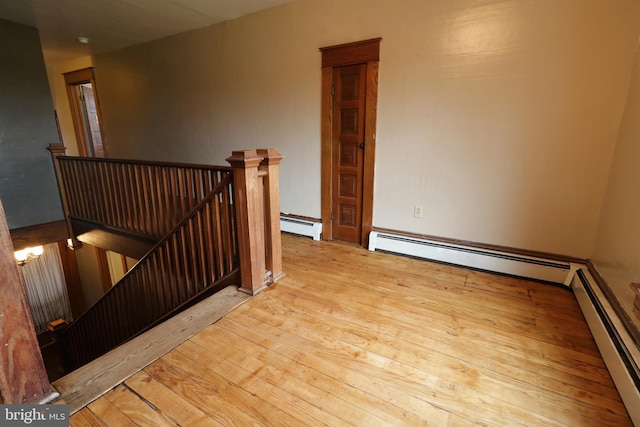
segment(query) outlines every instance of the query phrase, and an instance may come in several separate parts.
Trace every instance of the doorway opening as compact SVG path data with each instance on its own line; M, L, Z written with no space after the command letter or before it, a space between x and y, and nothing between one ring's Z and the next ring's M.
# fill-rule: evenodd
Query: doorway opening
M321 171L323 240L337 239L358 243L366 247L372 227L377 107L380 38L321 48L322 56L322 97L321 140L322 148Z
M72 115L76 139L80 155L84 157L95 157L102 158L107 157L107 151L103 136L98 97L97 95L94 76L92 68L87 68L64 74L68 97Z

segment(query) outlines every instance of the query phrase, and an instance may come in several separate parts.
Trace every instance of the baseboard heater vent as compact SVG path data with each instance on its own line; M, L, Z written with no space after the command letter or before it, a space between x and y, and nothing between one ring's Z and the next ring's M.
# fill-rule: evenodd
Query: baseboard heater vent
M572 263L552 260L472 247L397 235L373 231L369 238L369 251L379 250L442 262L483 270L549 282L568 285L576 269Z
M280 219L281 231L311 237L315 240L320 240L320 236L322 232L322 223L309 220L304 220L296 218L281 216Z
M634 425L640 426L640 370L638 366L640 359L640 352L633 339L627 332L622 322L604 295L593 277L585 266L578 270L571 283L574 293L596 342L603 359Z

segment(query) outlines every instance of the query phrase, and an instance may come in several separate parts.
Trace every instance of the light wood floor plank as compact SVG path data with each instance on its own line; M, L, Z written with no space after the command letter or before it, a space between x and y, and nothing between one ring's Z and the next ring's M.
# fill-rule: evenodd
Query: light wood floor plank
M504 352L506 358L512 353L516 358L520 355L551 367L604 384L610 389L611 380L600 357L585 354L568 347L563 341L550 343L522 336L517 329L509 331L503 328L487 327L466 319L430 311L415 315L407 314L412 311L412 306L406 304L400 299L389 302L390 297L382 296L378 298L368 295L366 301L350 299L344 295L344 288L339 295L339 288L319 289L296 284L291 290L284 289L283 292L293 293L303 299L315 298L322 305L337 316L347 313L370 322L370 328L383 328L397 324L400 329L423 331L426 324L435 340L459 346L460 341L469 342L468 348L474 349L491 346L498 352ZM591 341L593 347L595 352L595 343ZM334 294L340 298L333 298Z
M420 394L406 394L393 381L389 381L389 376L375 364L361 367L352 362L353 356L349 354L337 355L318 347L309 352L301 342L301 338L276 329L262 325L259 334L254 333L255 327L254 319L243 317L237 317L237 322L225 322L224 327L235 332L259 345L277 353L307 367L311 367L336 382L345 384L403 408L426 420L427 424L439 425L441 420L446 419L441 407L436 403L431 403ZM423 386L422 391L427 395L431 396L432 392ZM333 389L339 391L338 384ZM375 375L370 374L375 371Z
M87 406L96 417L100 418L103 423L109 426L122 426L124 427L131 426L137 425L128 417L115 405L105 398L103 397L96 400Z
M174 426L177 425L164 414L159 412L147 402L143 400L129 389L123 385L119 385L114 389L102 396L137 425L162 426Z
M140 425L152 422L181 425L358 426L434 426L457 427L486 426L626 426L632 425L571 291L540 283L365 250L354 245L319 241L283 234L284 278L178 346L72 417L72 425L112 424L122 415Z
M559 391L580 400L624 412L616 390L597 383L589 382L589 391L584 390L585 378L564 372L542 363L531 357L524 357L513 351L505 351L493 346L487 346L484 341L470 341L467 346L460 346L458 337L436 332L436 335L445 339L434 339L433 334L425 334L422 325L403 324L399 327L394 326L391 321L383 321L377 331L387 336L387 340L399 340L409 347L415 346L444 353L467 363L476 363L482 368L515 378L528 378L531 383L551 391ZM327 313L326 304L299 296L280 287L277 300L288 307L296 308L300 312L314 313L322 323L333 320L343 322L343 328L350 331L357 326L357 335L366 336L373 328L369 318L355 317L332 310L331 313Z
M507 416L512 422L527 425L534 423L561 426L538 412L528 414L524 401L510 402L498 399L491 393L487 393L487 388L492 388L492 384L481 377L477 371L467 368L461 374L450 367L444 367L436 360L428 371L424 371L404 362L405 356L400 349L396 349L393 358L352 345L334 338L331 331L316 332L289 321L283 322L278 317L275 324L271 322L269 314L261 315L257 309L247 314L262 324L261 330L266 331L276 336L280 333L279 329L291 332L289 337L290 345L302 354L305 361L310 364L317 364L319 358L330 363L334 372L341 374L345 371L356 372L368 377L375 375L391 385L400 396L427 394L436 406L449 408L454 412L460 413L466 410L487 418L482 421L487 421L498 416ZM253 321L244 317L241 323L251 325ZM269 323L274 327L274 331L264 327L264 323ZM501 408L498 415L494 409Z
M269 421L278 420L283 425L295 425L290 416L271 404L246 392L234 384L228 382L222 377L216 373L203 369L198 365L189 364L190 359L177 350L166 355L160 360L149 366L145 371L166 385L179 388L178 393L193 404L199 407L210 416L225 425L270 425ZM244 403L240 406L238 402Z
M70 427L84 427L89 426L94 427L103 427L108 425L104 423L98 417L87 408L83 408L70 417Z
M205 348L211 348L213 353L219 354L227 360L242 366L247 366L264 380L287 390L312 405L319 405L318 408L342 419L341 423L353 423L357 416L361 419L367 415L356 415L365 410L395 425L419 425L426 424L424 417L420 417L377 397L335 379L313 368L290 359L274 351L270 348L263 347L232 332L218 329L214 336L210 337L206 334L200 334L192 340ZM449 414L435 407L428 419L443 424Z
M222 345L223 341L218 335L213 343L204 342L205 347L190 340L178 350L189 355L192 359L197 360L204 366L214 369L230 381L240 386L249 392L266 400L271 399L280 408L304 423L312 423L319 426L347 426L345 422L316 406L320 402L324 401L324 394L316 392L313 387L306 383L301 384L283 376L286 374L271 366L266 366L256 361L252 361L245 348L240 351L230 346ZM290 386L291 382L296 385Z
M408 311L403 313L406 316L413 316L419 321L436 316L454 320L462 319L466 322L489 328L507 330L517 330L519 336L551 343L563 342L582 353L590 354L599 359L599 354L591 342L591 336L579 333L575 335L551 329L539 330L535 328L534 322L530 319L521 322L502 315L494 310L483 306L482 310L478 310L479 304L474 300L467 300L440 295L430 287L426 287L424 292L429 292L429 299L422 298L421 304L411 304L407 306ZM334 280L327 281L323 285L332 292L336 292L346 301L352 301L362 300L361 289L367 289L366 299L376 300L385 308L394 308L394 303L409 299L402 293L397 292L389 294L379 290L381 283L377 278L365 279L358 274L356 269L352 268L349 273L342 274ZM306 275L318 281L323 281L322 273L317 271L307 271ZM584 337L588 337L588 344L584 343ZM377 286L370 286L374 279ZM390 292L392 288L387 285L386 289ZM303 274L301 270L297 273Z
M145 372L141 371L130 378L125 383L127 386L147 401L152 402L155 407L178 425L183 426L221 426L203 412L183 398L155 380Z
M472 381L481 385L474 384L474 388L478 388L494 397L521 405L533 398L538 402L536 412L543 413L545 409L548 417L559 418L558 414L565 410L572 412L571 417L576 415L588 417L593 416L593 411L611 413L613 408L618 408L618 414L612 413L606 422L617 423L620 416L626 417L626 412L623 407L613 400L592 396L591 404L585 404L586 397L578 392L573 396L562 393L547 393L551 390L529 382L520 382L510 388L504 386L519 377L488 369L473 361L465 361L437 351L400 340L396 337L386 336L380 333L370 333L365 329L357 329L350 323L335 321L330 317L319 317L315 315L313 319L301 313L297 313L281 303L280 298L265 298L265 304L255 307L249 314L264 322L273 322L273 313L284 313L286 320L289 324L288 330L294 331L301 336L313 339L312 334L317 332L337 338L342 342L403 363L426 372L433 371L433 364L446 367L438 374L452 383L464 384L471 377ZM323 329L318 329L318 323L323 325ZM286 325L279 322L278 328ZM258 316L264 310L264 315ZM598 406L592 406L595 401Z

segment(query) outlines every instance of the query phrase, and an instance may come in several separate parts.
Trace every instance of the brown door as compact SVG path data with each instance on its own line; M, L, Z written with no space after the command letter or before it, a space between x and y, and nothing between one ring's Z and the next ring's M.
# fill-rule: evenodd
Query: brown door
M102 142L102 138L94 93L91 83L86 83L77 86L79 91L80 98L85 124L84 128L87 135L88 150L93 154L92 157L102 158L106 157Z
M372 230L376 133L377 102L380 38L321 48L322 56L321 145L321 180L322 236L323 240L337 239L356 242L367 248L369 234Z
M335 67L333 71L333 80L334 84L333 95L333 159L334 168L333 173L333 235L336 239L359 243L361 240L362 224L363 165L365 142L366 73L367 63L349 66Z

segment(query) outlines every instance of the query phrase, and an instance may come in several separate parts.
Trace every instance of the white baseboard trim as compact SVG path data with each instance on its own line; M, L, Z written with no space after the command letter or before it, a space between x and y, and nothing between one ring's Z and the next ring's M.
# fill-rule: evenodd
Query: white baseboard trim
M310 237L317 241L319 240L322 232L322 223L313 221L281 216L280 221L281 231Z

